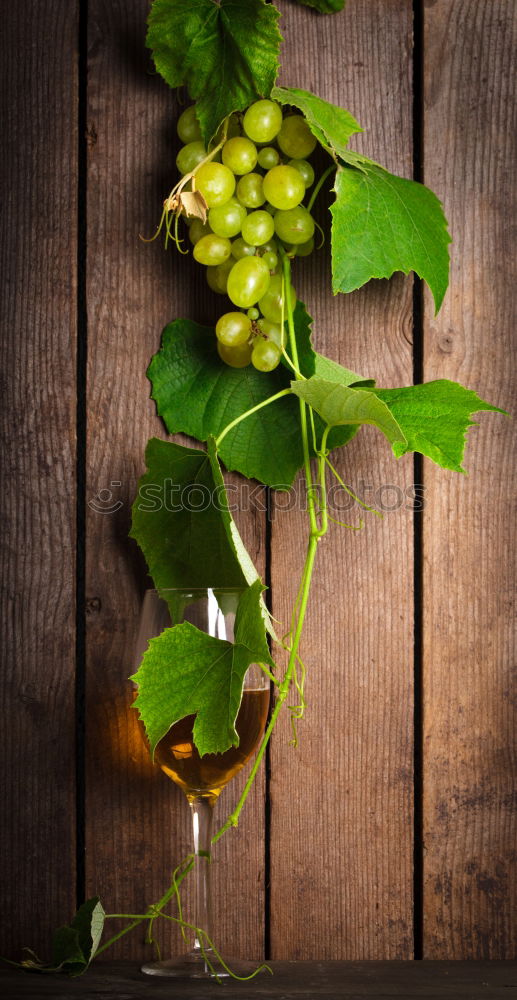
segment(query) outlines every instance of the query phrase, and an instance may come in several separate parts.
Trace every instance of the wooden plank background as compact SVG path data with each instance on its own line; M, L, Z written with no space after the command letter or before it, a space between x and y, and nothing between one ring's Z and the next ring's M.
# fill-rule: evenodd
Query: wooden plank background
M183 315L209 323L220 305L191 261L140 243L138 233L150 234L173 174L177 101L152 71L144 40L147 4L139 0L92 0L87 4L21 0L5 20L2 101L5 113L1 226L4 484L2 489L3 755L1 862L5 918L0 953L15 956L24 943L45 951L51 928L72 915L77 894L99 892L108 910L138 910L160 894L167 873L189 848L189 817L180 792L151 768L130 705L131 654L146 572L128 535L129 511L148 436L164 434L150 401L145 369L167 320ZM363 433L337 460L341 474L361 496L395 508L357 534L335 526L321 548L303 650L309 668L308 707L297 750L289 747L288 718L275 735L268 766L238 829L218 846L216 898L221 945L234 954L283 958L509 958L515 950L515 847L511 669L512 532L509 420L484 413L467 447L468 480L425 464L425 528L414 532L411 489L416 480L411 457L395 463L373 430ZM320 350L390 387L410 383L422 359L425 379L460 379L496 404L512 409L511 207L512 77L516 14L512 0L349 0L344 14L323 18L287 0L280 0L285 38L281 82L303 86L350 109L368 131L354 145L406 177L418 170L444 201L454 236L451 287L437 319L426 296L422 323L410 280L400 276L333 300L328 282L328 249L297 268L296 287L310 307ZM303 518L272 503L270 572L275 615L285 622L303 557ZM78 538L78 657L74 657L76 488L75 442L77 397L79 401L79 513L87 512L85 602L82 593L83 538ZM257 513L238 518L252 555L263 573L267 551L266 517ZM87 372L80 362L76 397L75 316L88 331ZM137 933L109 957L141 957L147 952ZM239 793L237 780L222 799L219 817ZM414 542L424 570L415 590ZM357 506L344 519L358 523ZM86 405L87 439L80 418Z

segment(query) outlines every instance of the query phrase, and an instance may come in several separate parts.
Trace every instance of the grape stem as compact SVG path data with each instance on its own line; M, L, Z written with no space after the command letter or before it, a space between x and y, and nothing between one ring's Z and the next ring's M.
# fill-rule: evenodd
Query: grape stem
M312 478L308 434L306 404L300 399L300 419L305 473L308 486L308 506L310 525L310 532L307 549L297 601L293 612L292 639L286 671L279 689L277 700L244 788L236 807L212 839L212 844L218 841L230 828L238 825L239 817L255 779L272 733L294 677L298 658L298 650L302 634L309 596L314 563L319 542L328 529L328 517L326 495L326 449L329 427L325 427L318 455L318 475L320 494L319 504L320 522L319 526L316 507L316 488ZM290 288L290 262L287 254L281 250L284 279L282 299L286 304L290 347L294 365L298 370L299 365L293 315L290 296L285 294L285 289Z
M324 183L327 178L336 168L335 163L325 170L319 179L317 184L312 193L309 201L307 207L307 211L311 212L312 208L317 197Z
M216 447L219 449L221 443L229 432L241 422L262 408L279 399L292 393L290 387L282 390L251 408L237 417L226 426L216 440Z

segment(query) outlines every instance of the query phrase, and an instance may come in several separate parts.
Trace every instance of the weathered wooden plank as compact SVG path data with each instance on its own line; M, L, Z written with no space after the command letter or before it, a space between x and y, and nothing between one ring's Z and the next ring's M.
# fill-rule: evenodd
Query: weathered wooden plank
M171 250L165 253L160 241L149 246L139 241L139 233L150 235L159 219L162 201L176 180L174 161L178 145L174 123L181 109L164 83L154 74L144 42L147 7L137 0L109 3L90 2L90 49L88 111L91 142L88 179L89 437L89 496L88 550L87 833L87 892L98 891L110 912L137 912L163 894L169 874L191 848L189 811L182 792L151 766L131 706L131 691L126 679L133 670L133 647L146 571L127 535L136 482L144 467L144 450L148 436L165 434L150 400L145 372L165 323L181 315L210 324L219 316L221 300L208 290L202 268ZM263 935L263 804L260 784L236 834L219 843L214 869L217 940L228 952L261 956ZM244 535L253 557L262 552L263 514L246 515ZM119 954L144 957L143 934L134 934L120 946ZM221 821L242 780L236 780L223 796L216 812ZM164 952L180 947L179 935L165 933ZM102 490L110 490L113 499L105 502L93 499ZM243 885L257 886L252 894L242 892Z
M412 955L412 517L406 492L414 481L411 458L395 464L383 440L373 432L364 432L335 461L343 477L365 501L395 507L382 521L367 514L365 531L357 534L333 525L329 538L321 546L302 652L308 667L306 719L298 727L301 744L297 750L288 749L289 725L287 718L274 741L272 756L271 870L271 955L280 958L404 958ZM323 18L285 3L283 83L305 87L352 111L368 132L355 145L396 172L411 177L411 3L356 0L340 15ZM375 284L352 295L331 298L328 248L296 266L295 286L314 316L317 348L356 371L377 377L381 385L396 386L412 381L412 281L399 278ZM272 549L274 614L286 623L303 559L305 515L275 511ZM336 509L346 498L342 492L335 497L334 517L358 525L360 508Z
M516 962L442 962L424 961L414 962L384 961L354 962L333 961L329 962L270 962L273 975L261 974L245 984L232 982L223 988L214 983L190 981L153 980L151 985L141 974L137 965L124 962L113 962L94 965L83 978L71 980L54 976L37 977L0 970L0 982L6 991L3 996L23 999L51 997L57 1000L71 1000L76 997L103 998L110 1000L115 996L130 1000L140 1000L146 995L170 998L172 991L192 1000L205 1000L208 995L216 997L221 988L231 990L232 1000L247 1000L251 997L285 1000L320 997L330 1000L357 1000L362 997L380 1000L391 997L433 1000L510 1000L516 992L517 966Z
M58 0L51 5L23 0L5 17L1 43L3 138L0 177L3 204L0 219L0 262L2 345L1 437L3 446L1 504L2 542L1 552L3 645L1 716L2 742L1 876L3 913L0 952L15 955L23 945L45 948L50 927L68 917L75 903L74 717L75 403L76 275L77 3Z
M510 509L512 424L498 415L485 415L471 434L466 458L469 480L426 467L424 610L425 778L425 956L432 958L503 958L515 955L515 766L511 692L514 525ZM495 404L512 409L512 294L515 284L511 227L515 130L511 122L517 30L517 10L512 2L436 2L425 6L425 179L444 200L453 233L451 286L439 317L433 319L431 303L426 299L425 380L444 377L461 381Z

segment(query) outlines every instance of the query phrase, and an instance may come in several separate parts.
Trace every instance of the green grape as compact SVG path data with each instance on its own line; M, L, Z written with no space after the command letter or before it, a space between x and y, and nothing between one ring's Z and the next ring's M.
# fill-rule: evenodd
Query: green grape
M257 338L254 343L251 355L251 361L253 365L258 371L269 372L275 369L279 364L281 357L281 352L278 346L273 342Z
M176 167L182 176L193 171L198 164L206 157L207 153L203 141L193 141L181 148L176 158Z
M278 144L283 153L290 158L303 159L310 155L315 149L317 141L310 129L305 119L302 115L291 115L284 119L279 133L277 137Z
M247 315L250 320L254 321L258 320L260 315L259 311L256 307L252 307L247 310Z
M261 168L268 170L280 163L280 157L278 151L274 147L266 146L258 151L258 163Z
M313 252L314 248L314 239L312 238L307 241L307 242L297 245L293 248L295 252L296 256L303 257L309 256Z
M267 143L272 141L278 133L282 124L282 111L279 105L272 101L268 100L259 100L251 105L247 110L244 116L243 125L244 130L247 136L255 142L262 143Z
M231 244L228 239L211 234L202 237L195 245L193 254L196 261L200 264L214 266L221 264L229 258L231 253Z
M219 163L209 162L200 167L195 176L196 188L202 193L209 208L225 204L233 195L235 188L235 177L231 171L224 165Z
M234 347L229 347L218 341L217 348L220 358L229 366L235 368L242 368L250 364L252 350L250 345L246 343L238 345Z
M313 185L315 177L315 173L311 164L306 159L291 159L288 164L297 170L301 174L306 189Z
M208 214L208 219L211 229L216 235L229 238L237 235L240 231L247 214L245 207L241 205L235 197L231 197L225 204L211 208Z
M200 218L194 218L189 227L189 239L194 246L203 236L208 235L212 232L211 228L207 222L203 223Z
M265 293L260 299L258 305L263 316L268 320L277 324L282 322L282 275L273 275L270 279L269 287ZM291 309L294 309L296 302L296 293L293 287L290 285L290 298ZM284 318L287 312L284 306Z
M240 175L244 175L254 170L257 162L257 150L255 144L249 139L245 137L235 137L228 140L222 148L222 162L235 174Z
M245 257L237 261L231 271L228 280L227 294L234 305L246 309L252 306L267 293L270 281L270 275L267 266L260 257Z
M248 214L242 224L242 236L245 241L252 245L259 246L269 241L275 232L274 221L271 215L265 211L258 210Z
M257 324L261 333L269 340L273 342L279 348L285 347L286 341L286 337L285 330L282 332L281 326L263 318L258 321Z
M278 249L278 245L276 239L272 239L260 246L260 252L263 257L267 253L277 253Z
M231 252L233 257L238 260L250 256L254 256L257 247L249 245L242 237L240 237L232 242L232 248Z
M300 203L305 193L305 186L299 171L287 165L279 165L268 171L263 180L263 189L265 197L275 208L283 210L292 209Z
M278 263L278 256L273 252L269 251L261 255L268 268L270 272L274 272L277 267Z
M227 290L228 276L235 262L231 256L228 260L217 266L207 266L206 273L207 283L212 290L218 294L226 294Z
M274 218L275 231L277 235L284 243L296 245L306 243L312 238L315 228L315 224L313 218L304 206L299 205L286 211L281 211L277 212Z
M215 328L216 335L219 341L226 346L231 347L246 343L249 339L251 334L251 321L248 316L241 312L228 312L220 317Z
M257 208L264 204L266 200L263 189L263 179L261 175L254 172L242 176L237 184L236 194L239 201L248 208Z
M201 129L196 114L196 109L195 105L191 105L184 110L180 116L177 123L177 132L180 139L185 145L202 139Z

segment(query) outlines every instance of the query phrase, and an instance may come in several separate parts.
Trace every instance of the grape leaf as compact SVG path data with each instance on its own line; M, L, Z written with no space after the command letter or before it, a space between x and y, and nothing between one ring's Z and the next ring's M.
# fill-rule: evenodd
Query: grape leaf
M332 104L307 91L295 88L274 87L270 94L272 98L280 103L296 107L303 113L311 130L318 141L335 159L338 155L342 157L347 153L347 145L351 135L364 131L355 119L348 111Z
M315 9L319 13L329 14L341 11L345 7L346 0L297 0L297 2Z
M218 356L214 330L186 320L177 320L165 328L160 351L152 359L148 372L152 385L152 396L170 434L182 432L205 442L210 435L217 436L235 418L279 391L289 387L292 371L281 366L271 373L259 373L252 367L234 370L223 364ZM220 447L220 455L226 467L278 489L288 489L303 461L299 429L299 406L292 397L285 397L253 414L225 436ZM310 320L302 303L297 303L294 317L301 369L307 377L330 365L337 381L339 373L346 384L363 383L362 378L315 353L310 345ZM333 430L332 447L345 443L355 432L356 428L348 427Z
M274 667L266 640L261 610L262 583L258 580L241 595L235 622L235 643L210 636L187 622L168 628L150 642L139 669L132 679L138 684L138 695L134 703L145 725L152 756L159 741L177 721L191 715L196 715L193 730L194 742L201 754L223 752L233 745L238 746L239 738L235 728L235 721L241 700L243 683L248 666L256 662L262 662Z
M347 158L361 169L339 167L336 174L335 187L336 199L330 210L333 216L332 237L333 292L349 292L360 287L372 278L388 278L396 271L407 273L413 270L429 284L438 311L448 285L449 264L447 223L439 200L428 188L416 182L393 175L365 157L357 155Z
M19 964L23 967L38 972L65 972L74 977L82 974L88 967L98 948L104 925L105 912L97 896L83 903L76 913L70 924L57 929L53 935L52 948L52 959L50 963L44 963L32 952L33 958L26 959Z
M410 451L420 452L444 468L460 472L466 472L462 465L466 431L476 423L470 419L470 414L483 410L505 413L506 412L482 400L475 392L449 380L439 380L405 388L375 390L375 395L384 402L403 431L406 442L393 442L393 452L397 458Z
M369 424L378 427L393 445L397 442L406 444L405 436L387 405L370 390L350 388L341 383L329 381L314 376L306 381L291 381L292 391L317 411L327 425L332 426L344 424Z
M212 138L223 119L233 111L242 110L259 97L268 96L278 74L281 37L278 27L279 12L275 6L262 0L194 0L154 0L148 19L147 46L151 48L157 70L171 87L186 85L190 95L196 102L197 115L206 143Z
M224 487L212 444L209 453L153 438L148 443L146 451L147 472L140 478L138 493L133 505L131 536L137 541L145 557L156 588L193 587L242 587L255 581L257 575L236 528L227 509ZM214 478L214 467L217 467L218 477Z

